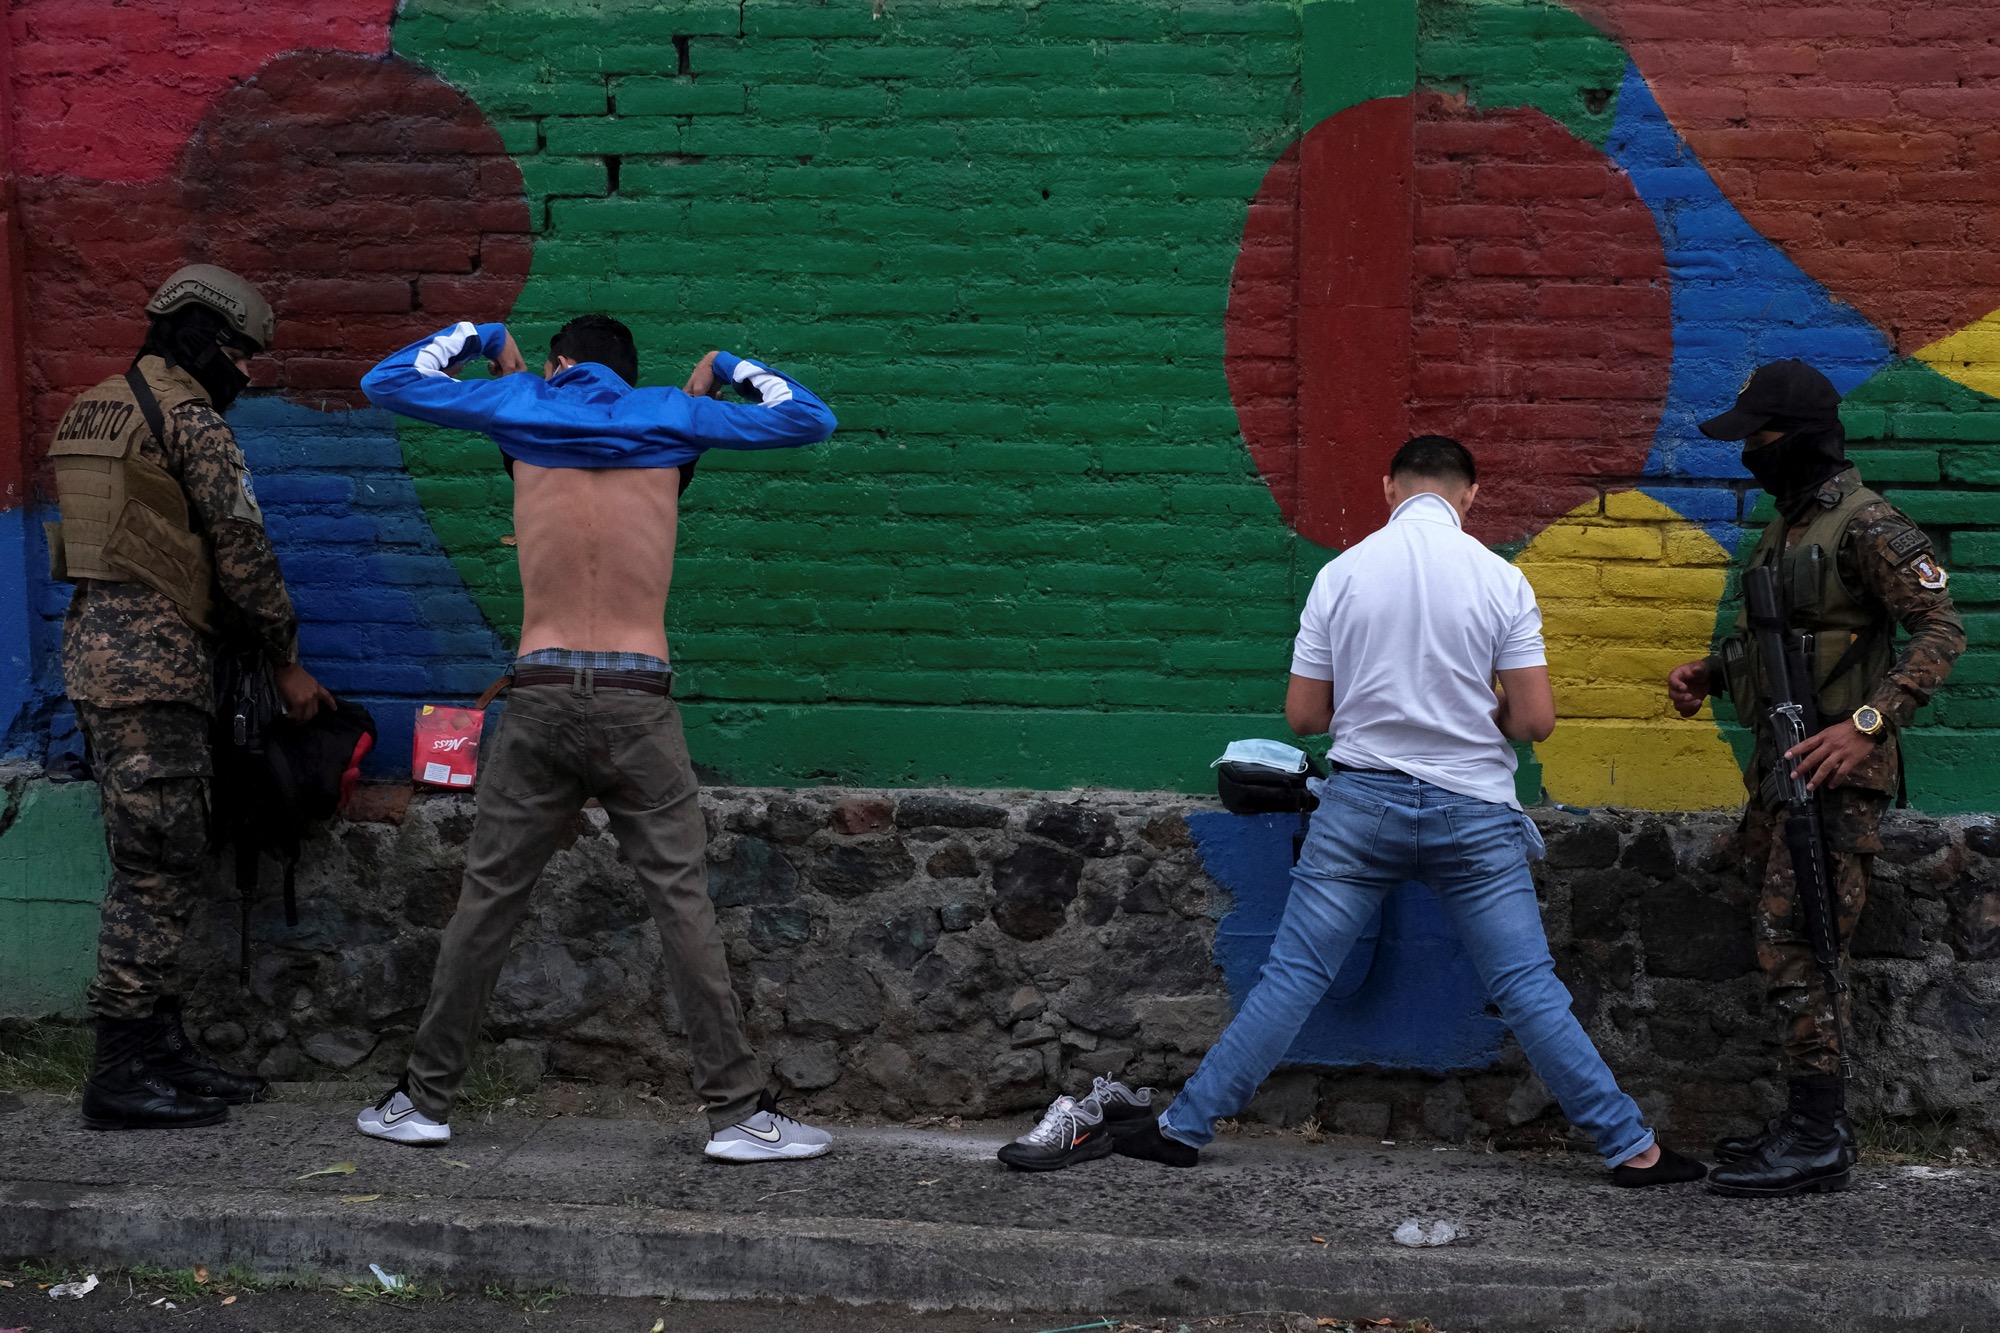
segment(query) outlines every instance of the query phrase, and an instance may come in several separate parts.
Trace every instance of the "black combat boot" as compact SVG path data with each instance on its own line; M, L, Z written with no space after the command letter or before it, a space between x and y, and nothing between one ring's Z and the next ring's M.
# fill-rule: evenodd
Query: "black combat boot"
M1791 1112L1811 1107L1817 1099L1824 1098L1827 1085L1833 1086L1835 1099L1834 1124L1850 1166L1858 1162L1858 1144L1853 1126L1844 1108L1844 1089L1838 1076L1820 1075L1790 1080L1787 1110L1776 1116L1757 1134L1722 1138L1715 1146L1714 1155L1719 1165L1745 1160L1759 1153L1766 1143L1786 1125Z
M1718 1194L1748 1197L1779 1197L1810 1193L1829 1193L1847 1189L1857 1157L1851 1127L1845 1124L1841 1082L1837 1076L1816 1076L1793 1081L1793 1102L1749 1156L1716 1168L1709 1176L1709 1188Z
M156 1002L154 1025L145 1053L149 1068L185 1093L196 1097L215 1099L231 1105L244 1105L260 1099L268 1089L267 1081L258 1076L237 1074L224 1069L196 1045L183 1026L179 997L163 997Z
M99 1019L95 1059L82 1098L82 1113L86 1126L95 1129L183 1128L215 1124L227 1118L228 1106L221 1101L188 1095L147 1065L146 1050L157 1019L137 1020Z

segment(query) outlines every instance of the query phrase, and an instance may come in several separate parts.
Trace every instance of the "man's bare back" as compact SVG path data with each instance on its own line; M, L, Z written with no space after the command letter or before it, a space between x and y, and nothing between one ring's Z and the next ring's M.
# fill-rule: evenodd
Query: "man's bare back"
M521 462L514 469L517 554L525 604L520 653L552 648L588 651L645 653L663 659L670 657L663 623L676 543L680 469L676 468L622 469L544 468Z

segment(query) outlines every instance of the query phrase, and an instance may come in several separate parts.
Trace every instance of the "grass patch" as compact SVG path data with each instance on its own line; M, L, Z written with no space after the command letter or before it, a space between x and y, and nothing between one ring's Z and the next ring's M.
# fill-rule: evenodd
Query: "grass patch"
M0 1090L50 1092L71 1097L80 1096L95 1052L95 1034L90 1028L79 1024L48 1021L0 1023Z
M473 1061L456 1100L456 1109L470 1115L486 1115L498 1110L511 1098L518 1098L534 1092L540 1081L526 1078L518 1063L512 1061L494 1044L482 1041L476 1049Z
M1956 1113L1947 1112L1921 1112L1911 1116L1890 1117L1877 1114L1859 1118L1854 1126L1865 1161L1884 1164L1940 1164L1954 1161L1951 1138L1956 1125Z

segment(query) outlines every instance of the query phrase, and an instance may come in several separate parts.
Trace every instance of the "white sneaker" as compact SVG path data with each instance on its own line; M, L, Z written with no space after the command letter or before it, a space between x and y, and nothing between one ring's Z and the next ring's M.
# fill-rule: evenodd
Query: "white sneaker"
M416 1109L400 1084L375 1105L361 1112L356 1121L357 1127L364 1134L411 1146L439 1146L449 1143L451 1135L449 1125L433 1120Z
M746 1163L813 1158L829 1151L831 1137L827 1132L804 1124L777 1111L774 1097L766 1090L755 1113L743 1120L713 1133L704 1150L708 1157L732 1163Z

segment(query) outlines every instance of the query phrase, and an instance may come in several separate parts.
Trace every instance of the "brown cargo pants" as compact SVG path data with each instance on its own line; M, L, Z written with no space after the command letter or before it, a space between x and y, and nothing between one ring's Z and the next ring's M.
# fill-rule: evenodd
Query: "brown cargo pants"
M764 1088L763 1074L747 1043L707 885L705 826L677 707L671 698L627 689L596 688L581 669L570 684L518 687L512 691L495 736L486 748L477 790L477 813L458 905L443 937L427 1008L408 1065L408 1096L423 1114L444 1122L469 1066L484 1010L540 873L590 796L600 801L623 856L635 871L659 929L677 1008L688 1035L696 1092L703 1098L712 1127L732 1125L752 1112Z

